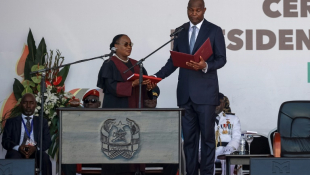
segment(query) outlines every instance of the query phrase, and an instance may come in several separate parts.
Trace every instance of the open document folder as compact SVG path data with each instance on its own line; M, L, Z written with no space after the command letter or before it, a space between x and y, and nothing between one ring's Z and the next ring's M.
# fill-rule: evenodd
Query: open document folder
M186 62L190 62L190 60L192 60L196 62L200 62L200 56L206 61L213 53L209 37L196 52L194 55L192 55L184 53L173 51L169 51L171 52L171 56L173 63L174 66L188 69L192 69L195 70L193 68L186 65Z

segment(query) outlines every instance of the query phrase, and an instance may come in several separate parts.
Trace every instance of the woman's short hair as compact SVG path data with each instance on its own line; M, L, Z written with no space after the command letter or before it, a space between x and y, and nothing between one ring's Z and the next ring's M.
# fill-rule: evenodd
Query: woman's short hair
M110 45L110 51L112 47L114 47L115 44L119 41L122 36L127 36L124 34L118 34L120 35L116 35L113 39L111 44Z

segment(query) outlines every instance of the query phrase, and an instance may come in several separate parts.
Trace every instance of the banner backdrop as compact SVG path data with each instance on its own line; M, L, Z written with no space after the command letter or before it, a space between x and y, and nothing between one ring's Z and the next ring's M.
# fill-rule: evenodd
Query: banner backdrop
M253 130L265 135L272 129L276 127L279 107L284 101L295 100L309 100L310 88L308 77L308 68L310 44L310 0L219 0L213 1L205 0L206 8L205 19L223 28L227 49L227 64L218 71L220 91L230 99L232 111L241 119L242 130ZM26 1L0 1L0 75L1 84L0 97L2 107L12 92L13 78L22 79L17 73L15 69L18 60L22 55L24 46L27 42L27 37L30 27L33 33L36 44L44 37L49 51L59 49L65 57L65 63L93 57L109 53L109 45L115 35L123 33L128 35L134 44L131 57L138 60L144 57L170 39L170 31L188 21L187 12L187 0L158 0L154 1L138 0L125 1L121 0L93 0L41 1L30 0ZM77 88L96 88L97 75L103 60L96 60L72 66L66 81L66 91ZM177 71L157 85L162 89L158 103L158 108L172 108L177 107L176 102ZM149 74L154 74L164 65L169 57L170 45L165 47L146 60L144 65Z

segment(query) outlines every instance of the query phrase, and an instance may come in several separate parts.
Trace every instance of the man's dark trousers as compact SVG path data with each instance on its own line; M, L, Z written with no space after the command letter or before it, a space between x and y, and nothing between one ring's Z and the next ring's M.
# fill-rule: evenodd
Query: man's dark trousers
M185 109L185 114L182 118L182 127L184 139L184 150L186 161L186 166L187 172L194 173L190 175L198 174L198 159L199 137L201 131L201 155L200 170L200 174L207 174L213 175L214 171L215 146L215 133L214 129L215 121L214 115L216 106L203 104L196 104L189 100L186 104L179 106Z

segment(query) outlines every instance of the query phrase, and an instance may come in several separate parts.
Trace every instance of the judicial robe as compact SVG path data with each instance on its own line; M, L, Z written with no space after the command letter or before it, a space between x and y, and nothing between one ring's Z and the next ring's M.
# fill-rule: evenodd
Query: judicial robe
M123 62L114 56L108 60L104 62L100 70L98 77L97 86L103 89L104 94L104 98L102 108L139 108L139 86L132 87L132 82L126 79L135 73L139 74L139 66L137 66L125 73L122 73L125 71L137 62L137 61L130 58L128 62L126 63ZM151 92L146 92L146 87L144 84L142 87L142 102L141 106L143 107L143 100L148 98L152 96ZM143 67L143 75L147 75L146 71Z
M102 108L139 108L139 85L133 88L131 82L126 79L135 73L139 74L139 66L135 66L135 67L124 74L123 72L125 71L137 62L137 61L129 58L129 62L125 63L121 61L114 56L110 59L105 61L102 66L99 72L98 77L97 86L103 89L104 94L104 98ZM114 175L119 173L132 172L136 170L139 165L135 164L114 164L110 165L102 165L102 175ZM143 100L151 97L152 91L146 93L146 87L144 84L142 87L142 102L141 106L143 107ZM146 71L143 67L143 74L147 75ZM143 170L144 168L144 163L140 169Z

